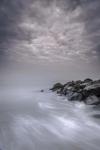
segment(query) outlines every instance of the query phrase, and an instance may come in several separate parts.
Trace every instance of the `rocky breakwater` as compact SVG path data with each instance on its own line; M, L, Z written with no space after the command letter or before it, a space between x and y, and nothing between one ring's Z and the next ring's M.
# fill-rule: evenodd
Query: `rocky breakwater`
M82 101L87 104L90 105L96 105L100 104L100 80L98 80L92 81L94 80L87 78L89 79L85 79L84 81L80 81L82 80L68 82L65 84L58 83L54 84L54 85L50 90L57 93L57 94L66 96L67 97L69 101Z

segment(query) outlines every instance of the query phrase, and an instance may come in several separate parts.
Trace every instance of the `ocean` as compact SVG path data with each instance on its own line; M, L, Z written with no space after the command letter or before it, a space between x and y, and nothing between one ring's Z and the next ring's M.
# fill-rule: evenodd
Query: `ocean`
M85 104L78 102L69 102L66 97L62 97L51 92L45 87L44 93L40 93L41 87L35 86L22 87L14 86L8 88L7 86L2 86L0 89L0 150L57 150L99 150L100 148L100 111L99 107L87 106Z

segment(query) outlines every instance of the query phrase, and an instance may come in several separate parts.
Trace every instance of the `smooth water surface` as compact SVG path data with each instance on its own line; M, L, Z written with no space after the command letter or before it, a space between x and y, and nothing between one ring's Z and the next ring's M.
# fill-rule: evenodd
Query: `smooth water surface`
M27 88L22 88L15 87L11 88L1 88L0 91L0 146L1 150L100 150L100 113L99 108L93 108L82 103L76 103L68 102L66 98L55 95L57 94L52 93L47 90L43 93L42 93L37 89L33 87Z

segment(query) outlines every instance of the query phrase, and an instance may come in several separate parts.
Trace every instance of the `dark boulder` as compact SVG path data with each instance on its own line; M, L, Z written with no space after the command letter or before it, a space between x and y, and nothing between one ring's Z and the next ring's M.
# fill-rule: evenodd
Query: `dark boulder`
M59 90L63 88L63 85L61 83L58 83L54 84L53 88L52 88L49 90L55 91Z
M43 88L40 92L44 92Z
M85 99L85 103L88 105L96 105L100 104L100 98L94 95L92 95L90 96Z
M82 82L86 83L94 81L93 80L89 78L86 79Z
M73 88L74 93L75 92L79 92L86 87L84 86L86 85L83 85L78 83L74 85Z
M96 83L92 84L88 86L85 87L84 90L87 95L87 96L92 95L97 95L95 96L100 97L100 83Z
M72 81L65 84L68 86L74 86L76 84L74 83L76 82Z
M74 92L70 92L72 93L68 94L68 100L71 101L82 101L83 96L82 95L81 93Z
M83 81L80 80L76 81L67 82L67 83L63 85L60 83L56 83L51 90L54 91L56 91L58 94L63 95L67 97L69 101L82 101L89 105L93 105L100 104L100 80L93 81L93 80L88 78Z
M84 83L80 80L78 80L74 83L77 84L81 84Z

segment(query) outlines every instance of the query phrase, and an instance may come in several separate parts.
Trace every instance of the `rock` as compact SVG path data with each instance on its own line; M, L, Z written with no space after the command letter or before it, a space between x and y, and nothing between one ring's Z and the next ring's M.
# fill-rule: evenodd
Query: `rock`
M66 86L68 85L64 86L62 90L61 89L61 94L66 95L68 90L68 86Z
M54 84L53 88L52 88L49 90L56 91L63 88L63 85L61 83L58 83Z
M78 92L82 90L83 88L84 90L85 85L79 84L75 84L73 87L73 91L76 92Z
M64 85L60 83L56 83L51 90L54 91L56 91L58 95L59 94L62 95L67 96L68 100L71 101L82 101L89 105L99 104L100 102L100 80L93 81L93 80L88 78L83 81L80 81L82 80L68 82L65 84Z
M40 92L44 92L43 88Z
M86 79L82 82L86 83L94 81L93 80L89 78Z
M79 80L74 83L76 84L80 84L84 83L80 80Z
M74 86L76 84L74 83L76 82L72 81L65 84L68 86Z
M71 101L82 101L82 95L83 94L74 92L69 95L68 96L68 100Z
M93 95L97 95L95 96L100 97L100 83L98 83L100 82L89 85L84 88L84 90L88 96L92 94Z
M96 97L98 96L93 95L91 96L89 96L85 101L86 104L89 105L95 105L100 104L100 98Z
M84 89L85 85L79 84L78 81L76 85L75 83L72 85L66 85L64 88L62 93L65 95L67 94L67 91L78 92L80 92Z

